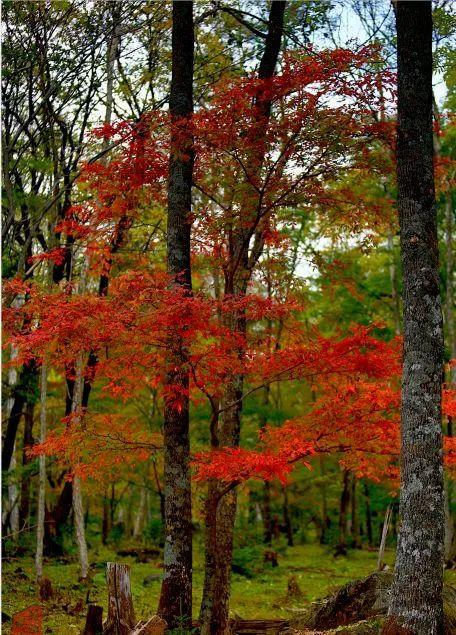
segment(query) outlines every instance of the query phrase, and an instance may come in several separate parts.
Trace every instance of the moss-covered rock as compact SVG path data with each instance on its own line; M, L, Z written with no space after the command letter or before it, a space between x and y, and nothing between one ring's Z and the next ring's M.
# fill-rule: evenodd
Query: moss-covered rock
M329 597L314 605L302 616L291 622L291 632L297 633L309 631L326 632L350 635L373 635L381 632L382 625L388 609L389 594L393 577L391 572L377 572L366 577L344 585ZM445 584L444 595L445 633L456 633L456 589Z

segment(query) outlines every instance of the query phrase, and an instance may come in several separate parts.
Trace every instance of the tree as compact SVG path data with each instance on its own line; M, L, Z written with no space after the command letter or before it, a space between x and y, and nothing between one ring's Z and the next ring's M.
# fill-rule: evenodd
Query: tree
M171 341L166 365L167 369L164 389L178 387L182 398L177 406L170 393L165 399L164 426L164 479L165 531L164 576L160 598L159 613L166 621L170 629L191 624L192 612L192 529L189 425L189 381L188 354L184 343L176 330L170 330L169 337ZM194 45L193 2L174 0L173 6L172 49L172 73L170 99L171 131L168 196L167 233L167 269L172 279L172 284L182 287L187 295L191 293L190 243L193 166L193 141L188 122L193 112L193 77Z
M263 55L258 69L259 87L253 97L253 116L251 133L255 140L254 149L248 160L256 174L246 175L243 217L237 225L232 224L229 249L231 256L224 270L225 285L224 290L225 297L245 297L252 271L260 256L264 242L263 228L258 221L258 196L253 182L260 174L265 158L265 138L271 112L271 101L262 89L261 81L265 83L273 77L280 51L282 38L285 6L285 1L272 0ZM224 496L215 480L208 483L206 508L205 573L204 590L200 613L203 635L228 632L228 613L234 526L237 504L235 491L227 492ZM222 410L220 420L214 428L213 438L218 446L236 447L239 443L242 405L243 374L236 374L227 383L221 402ZM244 309L225 315L226 326L241 336L245 335L246 323ZM240 362L245 354L242 345L236 348ZM255 244L250 253L250 241L255 235Z
M439 280L433 157L432 84L432 7L430 1L416 2L399 1L396 5L396 19L398 43L398 107L397 162L398 204L401 238L401 253L403 274L404 344L401 421L401 486L400 507L401 523L389 617L385 632L422 633L443 633L443 591L444 491L442 457L441 400L443 353L443 332Z

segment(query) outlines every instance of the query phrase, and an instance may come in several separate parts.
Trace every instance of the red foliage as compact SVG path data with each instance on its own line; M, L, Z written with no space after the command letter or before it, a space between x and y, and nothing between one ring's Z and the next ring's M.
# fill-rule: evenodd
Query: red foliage
M246 296L213 297L205 280L209 269L226 278L237 264L231 241L235 229L278 252L289 245L280 212L298 209L303 213L318 211L322 219L337 218L337 229L363 233L384 223L391 208L391 200L375 202L355 185L365 177L387 175L393 170L389 160L379 161L375 149L382 143L392 144L393 125L374 116L383 107L383 91L391 91L392 75L376 71L379 52L374 46L359 50L303 51L285 56L280 73L266 82L255 77L237 78L214 86L209 103L190 119L172 123L185 134L190 125L195 142L195 187L200 197L188 220L194 224L194 258L203 261L199 285L193 296L176 287L149 255L127 255L119 253L125 233L135 228L145 210L166 205L170 123L167 113L153 112L138 122L120 122L99 128L92 134L117 146L108 162L104 157L83 166L79 184L82 202L73 206L54 229L72 238L90 262L86 292L74 294L75 283L49 291L29 283L25 305L5 309L5 328L17 353L14 364L46 358L56 371L68 374L78 356L97 355L97 365L86 372L86 382L98 381L104 393L126 402L151 389L179 409L188 395L195 403L206 397L214 409L227 381L236 374L243 375L250 392L276 381L307 381L319 396L307 413L277 429L268 427L261 436L259 450L230 449L197 456L198 478L217 477L231 483L253 478L285 478L293 463L305 461L317 452L338 452L349 469L371 477L394 473L398 438L398 377L400 362L397 341L387 343L373 336L372 328L356 327L345 337L325 337L304 327L299 318L299 304L290 297L272 300L250 290ZM57 454L81 475L97 475L101 466L109 470L125 460L135 462L159 445L159 440L143 431L138 419L88 411L61 421L44 446L34 451ZM177 339L187 349L191 386L186 396L179 385L162 388L168 354ZM93 294L95 276L110 274L109 295ZM230 315L243 315L250 326L246 335L228 326ZM270 101L273 114L266 130L261 108L264 99ZM281 341L269 326L274 320L286 325L286 335ZM34 257L61 263L62 249ZM5 291L10 294L25 293L25 286L14 280ZM132 449L128 460L119 448ZM335 187L336 177L345 184Z

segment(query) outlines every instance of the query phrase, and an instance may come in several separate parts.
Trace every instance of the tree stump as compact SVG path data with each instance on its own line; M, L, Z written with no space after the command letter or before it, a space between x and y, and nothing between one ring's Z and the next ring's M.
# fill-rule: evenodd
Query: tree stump
M108 612L107 619L103 627L103 635L129 635L134 628L136 623L131 593L130 574L130 565L113 563L107 563L108 606Z
M288 578L287 593L287 600L296 599L300 599L303 595L298 583L296 576L293 575Z
M53 597L53 591L51 582L49 578L43 577L38 581L39 591L39 596L42 601L47 601Z
M270 563L272 567L276 567L279 566L278 563L278 555L276 551L270 550L265 550L264 553L264 562L266 563Z
M103 609L101 606L95 605L89 605L83 635L102 635L103 631L102 617Z

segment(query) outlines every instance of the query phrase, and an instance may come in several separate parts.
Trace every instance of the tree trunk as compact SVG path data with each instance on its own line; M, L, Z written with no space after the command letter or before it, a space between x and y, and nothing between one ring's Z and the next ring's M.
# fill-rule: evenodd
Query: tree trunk
M85 535L85 527L81 483L79 476L75 475L72 482L72 501L77 545L79 558L80 570L80 576L83 581L87 578L89 568L87 547ZM80 416L79 412L81 407L83 384L83 365L82 356L79 356L76 365L76 371L75 382L73 392L73 400L72 413L75 417L71 424L77 426L81 424Z
M442 455L441 400L443 353L442 315L439 288L438 252L433 164L432 72L432 2L427 1L397 2L396 11L398 46L398 115L397 160L398 202L401 236L401 252L403 276L404 336L401 424L401 481L400 506L401 524L387 630L400 629L407 633L443 633L443 554L445 521Z
M6 532L9 526L11 533L11 537L13 540L17 540L20 526L20 495L15 473L17 465L16 456L16 448L14 446L9 468L10 476L11 480L8 486L8 496L7 503L2 510L2 523L3 531Z
M223 493L227 486L214 480L209 482L206 503L205 575L200 615L201 631L202 635L229 633L229 622L228 618L234 525L236 516L237 496L235 489L231 488L227 493ZM235 447L239 446L240 423L240 410L238 405L242 392L242 376L237 376L239 383L229 382L222 402L220 424L218 428L217 442L222 447ZM231 408L227 404L234 404Z
M271 485L270 481L264 481L263 488L263 499L262 512L264 531L264 543L270 545L272 538L272 528L271 505Z
M291 522L289 510L288 489L286 485L283 485L282 489L283 495L283 520L285 532L287 539L287 543L289 547L294 545L292 525Z
M201 608L200 613L200 635L224 635L230 633L228 616L233 542L233 530L236 512L237 495L234 488L224 495L221 484L215 481L209 481L208 492L205 508L206 512L205 553L205 575Z
M336 553L342 555L346 555L347 543L347 521L350 496L350 473L348 470L344 470L343 474L342 485L343 483L340 501L339 520L339 541L336 547Z
M103 635L130 635L136 623L131 592L130 573L130 565L107 562L107 568L108 604L108 612L107 619L103 627Z
M265 544L271 544L272 536L271 500L271 485L270 481L264 481L263 486L263 501L262 512L264 528L264 540ZM269 404L270 388L269 384L263 389L263 410L261 411L260 422L260 430L264 430L267 423L266 414Z
M82 580L87 580L89 566L88 561L88 555L85 534L84 513L83 509L81 483L79 476L74 476L73 481L73 508L75 528L79 559L80 569L80 576Z
M137 512L135 519L133 530L133 538L138 539L141 537L144 525L145 515L146 517L147 493L146 484L141 487L139 506Z
M192 534L189 425L189 401L187 396L189 383L188 354L184 344L176 334L170 332L166 384L173 391L177 384L182 390L178 409L172 398L165 399L164 426L164 474L165 520L164 575L158 612L171 629L190 625L192 616ZM190 244L191 226L190 215L192 198L191 193L193 174L193 139L190 130L180 132L173 124L192 117L193 109L193 76L194 44L193 3L186 0L173 0L172 52L172 75L169 107L172 120L171 147L169 166L167 230L167 269L177 287L181 286L186 293L191 294Z
M9 413L5 435L3 440L2 453L2 470L9 470L11 459L13 454L17 432L20 421L27 399L27 395L31 388L32 384L36 381L37 374L36 365L32 362L23 366L19 375L19 380L13 391L12 400L12 405Z
M230 631L228 618L232 557L233 533L236 514L237 494L232 490L220 498L220 485L209 483L206 505L206 547L205 578L200 614L201 631L202 635L216 634L221 635ZM250 240L257 230L255 223L258 194L247 181L246 206L242 224L234 230L230 248L232 255L225 272L224 297L245 297L253 269L261 255L263 242L259 231L255 250L249 255ZM217 447L235 447L239 445L243 387L243 375L237 375L228 381L223 399L218 428L215 432ZM258 75L261 80L273 77L279 54L282 36L285 1L272 0L264 52L259 66ZM267 98L259 97L254 101L258 114L258 128L259 142L265 137L270 116L271 103ZM246 337L246 322L244 312L236 310L226 318L227 326L242 336ZM208 511L213 504L215 498L218 502L215 526L209 519ZM264 157L264 149L252 161L260 172ZM237 352L242 360L244 353L241 346ZM208 539L210 532L215 532L213 542Z
M19 523L21 527L25 527L28 522L30 503L30 474L27 473L27 466L31 460L28 454L28 451L33 444L34 409L36 405L32 402L27 402L24 420L24 429L23 442L22 459L23 475L21 481L21 492L19 514Z
M362 546L360 538L359 516L357 502L357 480L354 474L352 474L351 495L351 526L352 544L355 549L360 549Z
M103 609L101 606L95 605L89 605L84 630L82 635L103 635L103 630L102 619Z
M387 239L388 249L390 252L391 261L389 267L390 280L393 315L396 335L401 335L401 318L400 295L398 291L398 278L395 260L394 244L391 232L389 232Z
M8 484L8 504L4 510L2 516L2 522L5 533L6 531L6 525L9 524L13 540L17 538L20 525L19 502L19 493L16 480L13 475L13 481ZM13 392L16 384L18 374L16 369L12 366L8 371L8 385ZM10 395L6 401L5 406L5 418L8 420L14 405L14 396ZM16 467L16 457L15 455L16 449L14 445L9 468L9 471L14 474ZM18 355L16 349L12 346L11 353L11 361Z
M456 555L456 549L455 528L453 516L451 512L448 491L448 484L445 488L445 530L444 553L444 561L446 565L452 566Z
M374 542L373 537L373 532L372 515L370 493L368 483L364 480L364 487L365 507L366 523L366 527L368 543L369 547L373 547Z
M109 533L111 528L109 507L109 503L106 488L103 494L103 502L102 507L103 511L102 520L102 544L105 545L107 544Z
M381 571L383 568L384 555L389 528L390 523L392 514L392 504L389 504L386 511L383 525L381 534L381 538L379 548L377 564L377 570Z
M35 560L37 580L40 581L43 573L43 552L44 546L45 524L46 490L46 457L43 453L39 458L39 476L38 497L37 520L37 542ZM47 404L47 365L44 359L41 368L40 407L40 443L44 443L46 439L47 427L47 414L46 410Z
M326 476L325 472L324 459L320 454L319 460L321 476L320 480L321 502L321 527L319 539L320 544L327 544L327 533L330 527L331 521L328 513L327 490L326 481L325 476ZM313 401L315 401L315 397L313 397Z

